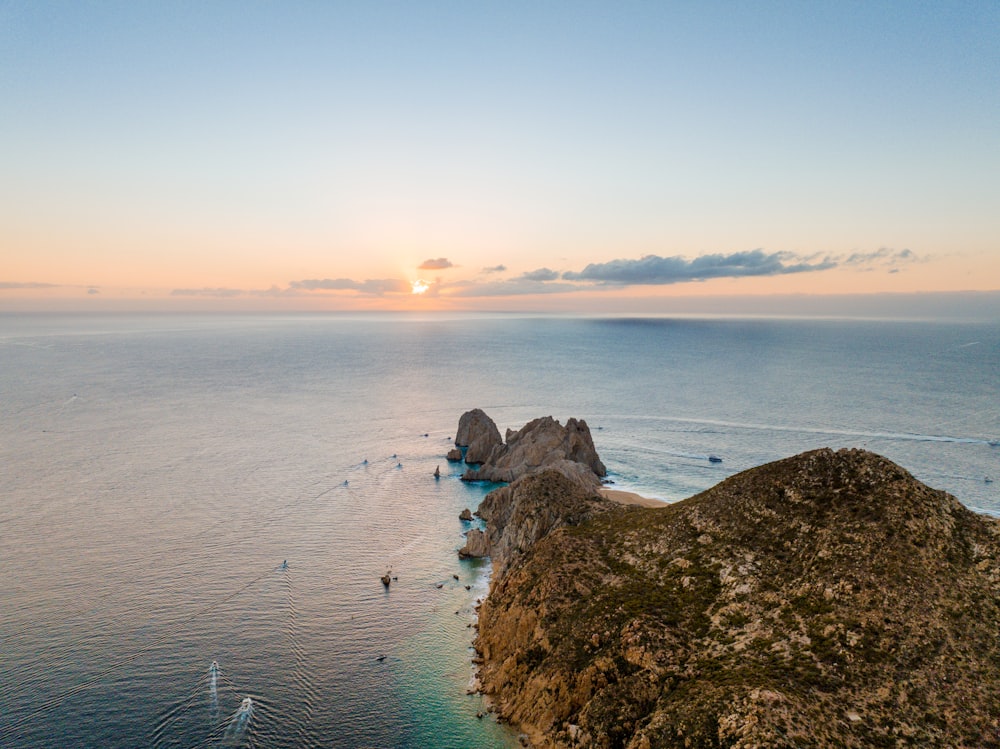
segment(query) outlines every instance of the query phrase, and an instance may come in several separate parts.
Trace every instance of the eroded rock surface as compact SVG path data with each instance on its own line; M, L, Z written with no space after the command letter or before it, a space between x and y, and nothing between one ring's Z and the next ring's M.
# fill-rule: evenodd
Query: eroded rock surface
M482 460L470 461L471 445L466 454L466 462L483 463L479 467L468 469L462 477L466 480L482 480L498 482L512 482L522 476L549 468L555 468L586 487L597 487L607 470L598 455L589 429L585 421L570 418L564 426L550 416L532 420L518 431L507 430L505 443L498 441L485 456L477 454ZM470 414L464 414L463 421Z
M482 530L474 528L467 532L466 537L466 544L460 549L458 553L461 558L480 558L489 556L489 549L487 537Z
M817 450L741 473L694 497L659 509L600 505L558 474L538 474L489 495L480 509L499 568L481 612L477 647L484 661L478 677L502 717L515 723L540 747L740 747L1000 747L1000 532L997 521L970 512L948 494L928 488L892 462L864 450Z
M521 477L513 483L490 492L480 504L477 514L486 521L486 534L494 575L501 575L539 540L560 527L577 525L597 514L613 508L616 504L602 497L595 491L582 485L557 469L552 468Z
M463 414L460 418L454 443L461 448L465 448L465 462L472 464L478 464L484 462L498 446L502 445L502 441L498 428L491 418L483 411L477 408Z

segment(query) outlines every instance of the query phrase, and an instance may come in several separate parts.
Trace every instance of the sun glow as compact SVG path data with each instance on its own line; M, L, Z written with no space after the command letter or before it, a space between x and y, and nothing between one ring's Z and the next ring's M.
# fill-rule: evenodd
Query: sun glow
M416 295L422 294L429 289L429 284L419 279L412 282L412 293Z

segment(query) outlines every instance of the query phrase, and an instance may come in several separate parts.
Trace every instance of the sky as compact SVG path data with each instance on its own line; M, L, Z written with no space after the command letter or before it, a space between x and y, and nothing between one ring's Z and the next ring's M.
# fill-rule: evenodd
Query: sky
M921 295L1000 291L1000 3L851 0L591 2L281 2L61 2L0 0L0 309L523 310L586 312L730 311L736 300L844 299L887 294L918 301Z

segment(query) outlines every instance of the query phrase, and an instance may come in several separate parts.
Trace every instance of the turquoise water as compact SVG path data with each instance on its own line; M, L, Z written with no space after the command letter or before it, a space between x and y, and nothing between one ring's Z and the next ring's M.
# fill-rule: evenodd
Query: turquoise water
M461 412L482 406L505 431L540 415L585 418L616 486L673 501L705 488L739 470L818 446L863 446L888 456L931 485L982 511L1000 514L1000 414L995 404L1000 380L1000 326L981 325L808 321L290 316L4 316L0 317L0 459L4 468L0 496L0 746L506 747L515 737L482 712L481 698L468 695L475 601L488 589L488 563L459 562L454 551L463 544L460 510L476 506L487 487L464 485L444 458ZM397 578L387 591L377 579L389 568Z

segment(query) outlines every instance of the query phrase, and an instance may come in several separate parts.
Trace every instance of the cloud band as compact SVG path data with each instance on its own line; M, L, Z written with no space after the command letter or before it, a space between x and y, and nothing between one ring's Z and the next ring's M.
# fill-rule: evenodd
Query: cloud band
M662 285L719 278L733 278L755 276L769 276L826 270L837 266L836 261L827 258L818 262L810 262L798 259L793 254L780 252L770 253L757 249L728 255L718 254L705 255L689 260L678 256L666 257L647 255L637 260L617 259L605 263L589 264L581 272L566 272L561 275L564 280L585 281L609 285Z

